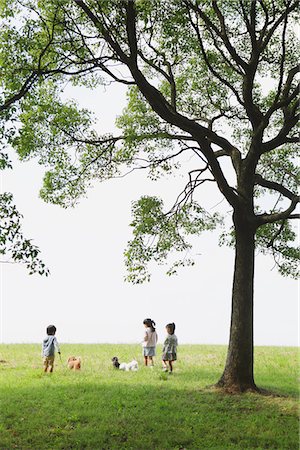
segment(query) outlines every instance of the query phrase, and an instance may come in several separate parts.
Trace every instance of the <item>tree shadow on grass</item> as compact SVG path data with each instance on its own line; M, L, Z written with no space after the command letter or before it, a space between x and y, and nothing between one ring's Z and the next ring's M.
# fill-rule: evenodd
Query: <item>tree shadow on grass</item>
M125 379L112 372L109 379L96 379L92 383L79 374L64 377L58 373L51 377L36 377L28 387L11 387L1 391L0 428L0 448L44 449L176 449L184 448L193 449L239 449L243 448L260 449L285 449L298 448L298 434L297 409L282 400L253 395L228 396L211 390L180 387L177 383L180 379L180 372L177 378L164 380L157 377L151 385L132 374Z
M286 379L286 374L277 373L270 383L270 377L257 377L258 381L257 384L258 392L253 392L254 395L271 396L272 397L298 399L299 395L299 390L296 381ZM186 371L175 372L175 377L183 379L185 383L199 384L199 387L203 390L215 392L226 395L245 395L242 393L228 391L227 392L216 386L217 380L221 377L222 369L218 371L207 368L200 368L199 368L185 372Z

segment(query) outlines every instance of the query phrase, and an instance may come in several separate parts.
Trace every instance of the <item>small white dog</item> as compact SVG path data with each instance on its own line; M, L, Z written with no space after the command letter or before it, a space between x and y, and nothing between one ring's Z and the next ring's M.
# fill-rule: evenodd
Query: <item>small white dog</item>
M118 356L117 358L116 356L112 358L113 367L120 370L127 371L137 371L138 369L138 362L135 360L133 360L129 363L119 363Z
M119 367L120 370L129 371L137 371L138 369L138 362L135 360L133 360L129 363L121 363Z

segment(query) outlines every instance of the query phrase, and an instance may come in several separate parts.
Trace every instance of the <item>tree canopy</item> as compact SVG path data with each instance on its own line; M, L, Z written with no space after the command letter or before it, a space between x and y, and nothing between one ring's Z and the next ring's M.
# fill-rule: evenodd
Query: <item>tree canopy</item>
M41 193L43 199L66 207L75 204L95 179L102 180L143 167L155 179L176 170L184 158L191 157L194 165L187 172L186 184L181 192L174 195L174 205L167 210L160 198L143 196L133 204L133 238L125 253L129 281L139 282L149 279L148 264L152 259L162 262L173 249L185 254L190 247L188 237L216 227L223 219L218 213L211 214L201 205L201 186L205 183L214 183L232 209L232 227L220 240L234 246L236 251L233 292L233 310L239 311L238 305L244 304L248 330L243 334L244 319L237 315L241 334L236 341L253 341L251 328L254 266L254 250L272 254L279 271L284 275L296 276L299 251L294 245L296 235L292 225L297 216L299 170L295 164L299 142L299 85L297 80L299 44L295 31L299 15L299 0L152 0L54 0L41 2L37 0L1 0L2 25L1 29L2 99L4 105L15 105L10 110L8 141L17 151L21 159L35 157L47 168ZM120 134L98 134L94 116L71 101L62 101L65 82L94 89L112 83L121 83L128 86L128 103L117 123ZM191 259L184 256L168 272L173 273L178 265L192 263ZM18 103L10 101L18 96Z
M189 171L187 184L170 211L165 211L160 199L142 197L134 207L134 238L126 253L130 280L139 281L147 278L146 264L150 258L162 259L172 249L185 250L189 245L184 234L195 233L215 226L221 219L205 212L194 198L195 191L207 180L216 182L227 200L234 208L243 202L243 194L236 189L237 180L227 180L222 169L223 160L230 159L237 178L241 176L240 161L255 165L253 212L258 226L256 245L261 252L273 254L280 273L293 275L298 254L291 244L296 235L288 221L297 202L295 192L299 172L295 165L297 135L297 43L294 24L297 19L297 1L234 1L210 2L184 1L88 2L59 0L54 2L20 1L2 1L1 57L2 61L2 99L5 106L14 104L10 130L18 123L7 139L17 150L22 160L36 155L40 162L51 168L46 174L41 195L45 200L67 206L76 202L93 180L112 177L127 167L147 167L151 177L158 177L177 168L183 155L194 154L198 159L193 170ZM128 85L128 106L116 122L122 133L118 136L97 135L91 114L71 102L62 102L61 95L66 79L74 84L95 87L117 81ZM260 199L270 192L268 208ZM151 217L145 222L147 211L154 215L151 227ZM153 237L151 250L147 243L149 235ZM195 140L193 129L200 135Z
M14 202L12 193L8 192L0 192L0 254L2 257L0 263L20 263L25 265L29 271L29 274L37 273L48 276L49 270L39 256L40 252L39 248L31 242L33 241L25 237L22 230L22 215L18 210ZM6 70L6 63L5 54L8 49L11 49L5 25L3 23L3 40L0 44L2 57L1 61L0 84L0 139L2 146L0 153L0 170L5 170L12 169L12 165L8 153L8 144L14 135L17 129L16 122L18 116L19 110L17 102L25 96L31 85L32 72L21 86L19 82L15 84L10 79L12 73ZM11 86L7 89L6 84ZM20 34L17 38L22 38ZM3 5L1 5L3 13Z

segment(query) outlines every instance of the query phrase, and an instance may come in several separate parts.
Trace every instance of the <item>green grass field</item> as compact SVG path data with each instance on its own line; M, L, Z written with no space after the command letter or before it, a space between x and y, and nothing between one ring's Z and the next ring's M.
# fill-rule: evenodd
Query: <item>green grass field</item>
M63 365L57 356L54 374L43 374L39 345L29 345L0 345L0 450L89 449L93 450L102 449L204 449L258 449L295 450L299 448L298 433L298 352L296 348L257 347L255 351L255 376L257 385L271 391L275 394L264 396L256 394L231 395L218 392L209 386L218 380L224 366L226 347L220 346L181 345L173 376L161 372L159 355L154 370L142 366L141 347L133 345L61 345ZM116 354L121 361L130 361L134 356L139 360L140 368L138 372L122 372L113 369L110 360ZM67 357L74 354L82 357L83 363L81 372L68 371L65 362ZM162 350L158 347L158 355Z

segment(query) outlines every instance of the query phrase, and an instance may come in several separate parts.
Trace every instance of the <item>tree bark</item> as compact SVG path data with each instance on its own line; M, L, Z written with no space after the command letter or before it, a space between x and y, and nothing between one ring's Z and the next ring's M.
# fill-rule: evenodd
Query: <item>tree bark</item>
M226 363L224 371L216 386L231 392L241 392L258 390L254 382L253 367L253 295L254 273L255 230L255 228L252 223L234 213L234 219L236 242L234 274L232 296L232 305L230 335L229 344Z

